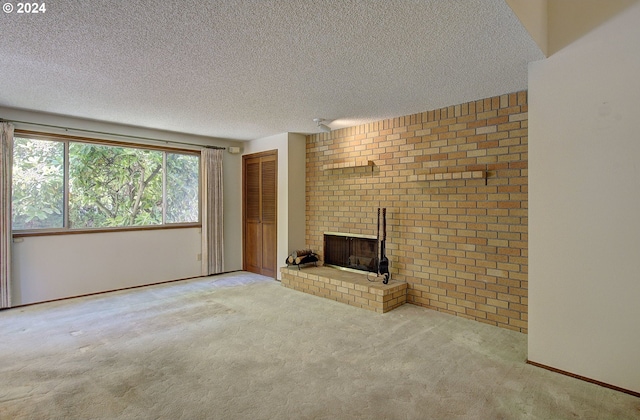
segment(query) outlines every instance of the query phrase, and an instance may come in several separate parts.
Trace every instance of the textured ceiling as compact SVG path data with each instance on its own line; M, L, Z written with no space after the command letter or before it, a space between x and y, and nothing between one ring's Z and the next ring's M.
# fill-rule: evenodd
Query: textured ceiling
M527 88L527 63L544 57L504 0L327 0L121 1L83 1L59 0L48 2L46 13L36 15L0 14L0 106L33 110L215 137L248 140L285 132L309 133L318 131L312 118L326 118L332 129L414 113Z

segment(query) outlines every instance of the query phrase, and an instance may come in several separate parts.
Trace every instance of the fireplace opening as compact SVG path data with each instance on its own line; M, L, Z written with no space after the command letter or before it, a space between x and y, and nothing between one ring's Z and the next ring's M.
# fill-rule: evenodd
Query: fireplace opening
M378 241L376 237L372 237L365 235L358 235L330 232L324 233L324 265L332 266L343 269L373 272L377 272L378 260Z

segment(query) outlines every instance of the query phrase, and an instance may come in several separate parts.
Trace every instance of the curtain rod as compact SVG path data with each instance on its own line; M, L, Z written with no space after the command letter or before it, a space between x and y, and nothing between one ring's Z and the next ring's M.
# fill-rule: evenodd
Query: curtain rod
M0 118L0 122L14 123L31 125L52 128L61 129L67 131L73 131L104 135L120 137L126 138L159 142L167 144L180 145L185 145L204 148L226 150L226 147L205 145L200 144L177 142L168 140L164 140L147 137L113 133L92 130L71 128L67 127L45 124L14 120L9 120Z

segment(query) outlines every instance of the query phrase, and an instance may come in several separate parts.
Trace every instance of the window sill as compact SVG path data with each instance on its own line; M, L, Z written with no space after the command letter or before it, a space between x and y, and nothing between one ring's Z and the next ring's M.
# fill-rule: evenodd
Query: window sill
M160 230L194 228L202 228L202 223L181 223L179 224L173 224L153 226L127 227L96 228L86 229L52 229L48 230L44 229L40 230L24 231L17 231L13 232L13 238L17 238L41 236L50 236L63 235L84 234L101 233L124 232L158 230Z

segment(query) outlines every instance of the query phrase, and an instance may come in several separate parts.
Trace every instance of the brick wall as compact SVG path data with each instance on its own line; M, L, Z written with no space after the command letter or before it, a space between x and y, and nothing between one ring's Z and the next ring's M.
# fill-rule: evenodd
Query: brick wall
M407 302L505 328L527 332L527 124L527 92L523 91L388 120L307 136L306 194L307 246L322 254L323 232L328 231L376 235L377 207L387 207L387 255L390 259L392 278L408 282Z

